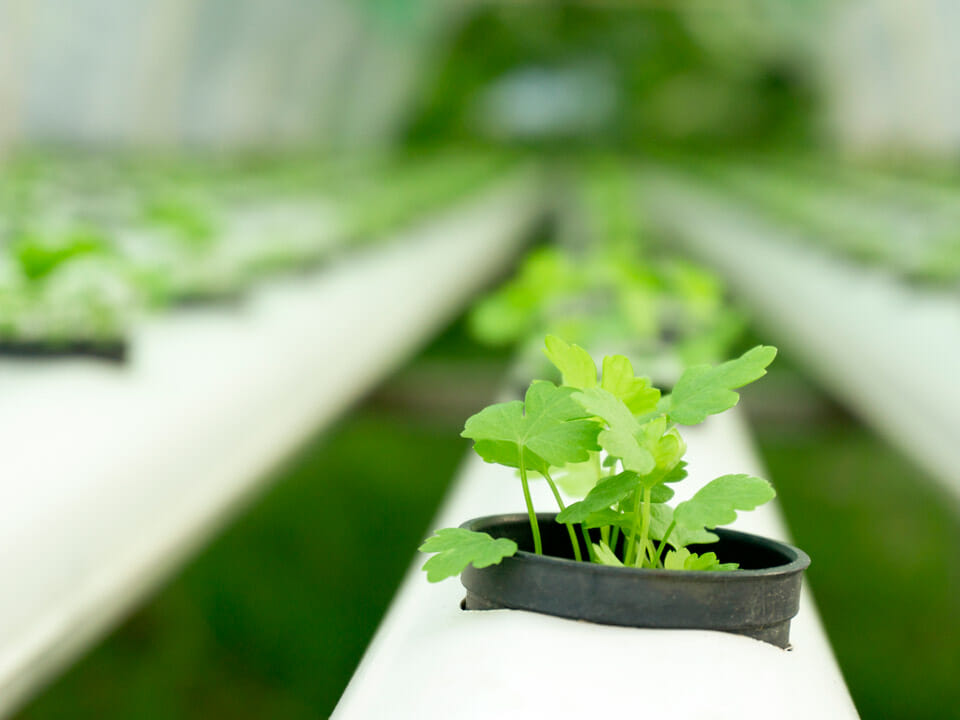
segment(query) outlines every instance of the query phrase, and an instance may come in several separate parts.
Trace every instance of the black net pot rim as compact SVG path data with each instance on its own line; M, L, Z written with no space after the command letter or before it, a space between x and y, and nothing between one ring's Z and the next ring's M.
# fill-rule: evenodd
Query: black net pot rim
M716 552L722 562L740 562L745 569L733 571L680 571L659 569L615 567L573 560L570 539L565 526L555 521L556 514L540 513L537 517L543 539L544 556L522 549L532 547L528 514L524 513L479 517L462 524L464 528L514 540L521 549L497 565L481 569L467 565L460 578L467 591L464 607L471 610L510 608L611 625L636 627L716 630L750 636L783 648L789 647L789 622L798 612L802 572L810 565L810 559L802 550L776 540L732 530L717 529L718 543L690 546L693 552ZM587 558L582 538L581 550Z

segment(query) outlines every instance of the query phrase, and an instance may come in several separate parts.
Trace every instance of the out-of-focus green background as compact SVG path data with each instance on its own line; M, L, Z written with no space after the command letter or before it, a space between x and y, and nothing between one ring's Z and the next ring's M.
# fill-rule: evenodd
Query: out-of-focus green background
M204 551L100 644L20 711L19 718L316 718L332 711L469 447L458 435L465 418L495 397L516 366L539 358L537 333L570 308L565 292L598 291L610 306L606 326L562 316L571 333L635 344L674 363L724 359L743 345L742 332L769 343L710 270L691 266L638 210L630 177L646 164L669 163L844 262L873 269L924 289L954 288L960 276L960 222L957 217L960 116L950 79L960 65L960 6L929 0L732 0L728 3L387 0L146 2L140 15L124 0L0 0L0 49L14 58L0 74L0 347L61 352L78 332L108 346L126 339L130 299L110 283L130 283L141 312L174 312L185 302L234 300L256 282L315 268L335 253L294 239L278 250L278 231L240 263L220 236L240 207L300 202L300 212L321 198L342 212L341 253L377 250L379 240L476 191L505 169L527 161L542 165L555 226L515 268L520 278L504 294L456 322L339 421L275 470L273 481ZM794 538L814 559L808 577L853 698L866 720L960 717L960 568L951 556L960 545L960 516L939 485L819 389L796 359L783 353L769 377L745 394L744 404ZM131 226L165 247L160 267L141 267L126 243ZM101 275L83 277L83 301L55 292L83 262ZM913 224L896 224L885 212L896 204ZM913 254L903 238L917 236L925 251ZM82 321L61 316L82 305L89 310ZM131 197L133 218L115 210ZM662 318L645 304L652 298L665 308Z

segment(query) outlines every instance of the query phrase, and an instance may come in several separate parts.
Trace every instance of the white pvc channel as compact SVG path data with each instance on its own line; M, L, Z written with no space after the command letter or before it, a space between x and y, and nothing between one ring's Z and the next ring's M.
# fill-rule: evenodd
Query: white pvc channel
M800 611L792 623L790 652L738 635L707 631L638 629L605 626L512 610L470 612L459 609L464 590L456 579L429 585L419 568L425 558L417 558L333 716L334 720L544 718L626 717L809 720L813 718L849 719L858 717L822 629L808 586L804 588ZM686 431L691 478L677 495L682 500L711 478L734 472L764 473L742 418L735 410ZM524 510L519 482L511 471L470 457L433 527L454 526L472 517ZM769 505L740 519L734 527L785 540L787 535L777 508ZM555 507L547 487L535 486L535 505L542 511Z
M688 249L723 274L773 340L802 362L826 388L941 482L960 507L960 298L955 291L910 286L882 269L863 267L809 246L800 235L759 218L754 211L665 169L644 175L642 198L657 223L673 229Z
M242 308L177 312L150 320L134 335L132 362L120 368L92 361L0 362L0 574L5 592L0 595L0 714L8 714L31 692L106 630L139 599L167 576L256 490L273 467L302 442L331 421L445 323L481 288L509 264L542 204L534 177L525 173L507 180L387 243L334 264L314 276L291 279L258 289Z

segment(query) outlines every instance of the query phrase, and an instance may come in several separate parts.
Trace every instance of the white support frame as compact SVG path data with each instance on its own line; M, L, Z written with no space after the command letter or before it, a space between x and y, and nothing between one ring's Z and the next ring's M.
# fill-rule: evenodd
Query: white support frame
M468 612L459 609L464 590L455 579L431 586L419 569L424 559L415 560L389 612L333 715L334 720L404 720L522 718L666 717L688 719L705 717L792 720L858 717L822 629L808 587L804 588L799 614L792 623L790 652L743 636L707 631L636 629L604 626L512 610ZM682 500L709 479L730 472L764 473L742 418L736 410L686 430L691 477L679 494ZM457 525L473 516L523 510L519 482L509 470L472 458L467 462L453 492L435 522L435 527ZM742 517L735 527L783 539L785 532L777 507L767 506ZM534 487L536 508L547 511L555 504L543 485Z
M533 172L526 170L387 243L334 264L315 275L260 288L242 308L185 311L155 318L135 333L132 360L125 368L84 360L0 363L0 573L5 591L0 598L0 716L10 713L33 691L99 636L197 549L262 483L270 470L299 444L331 421L452 317L476 291L507 267L542 208L539 185Z
M827 389L942 483L960 509L960 444L956 439L960 424L960 305L955 291L931 289L908 285L882 269L863 267L813 247L796 233L761 218L747 207L676 172L663 167L643 175L642 200L658 225L671 229L690 251L724 275L771 337L802 362Z

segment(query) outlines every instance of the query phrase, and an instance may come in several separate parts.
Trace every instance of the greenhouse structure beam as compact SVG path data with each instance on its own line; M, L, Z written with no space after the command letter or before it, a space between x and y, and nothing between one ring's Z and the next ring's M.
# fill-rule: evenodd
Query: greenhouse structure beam
M240 307L189 309L145 320L132 339L132 360L122 368L87 360L0 362L0 509L0 573L7 589L0 601L0 715L7 715L108 629L170 574L263 485L271 470L297 447L333 420L449 321L483 287L509 266L543 209L537 175L525 169L375 247L357 251L312 274L261 286Z
M712 631L643 629L604 626L515 610L461 611L464 588L454 578L432 586L420 570L423 558L414 561L388 613L332 717L336 720L410 719L569 718L637 716L686 718L705 717L760 719L857 718L857 714L825 636L808 587L803 592L799 614L792 623L790 651L742 636ZM686 431L692 486L677 492L686 497L715 476L730 472L763 473L742 415L732 411ZM511 470L470 457L433 527L455 526L472 517L524 510L519 482ZM778 509L767 506L743 517L734 527L782 539L786 533ZM534 487L536 508L544 511L556 506L544 483Z
M956 382L960 359L960 307L956 291L908 284L882 268L862 266L812 246L799 234L759 217L757 212L672 170L662 168L642 174L641 199L656 224L671 231L689 251L724 275L771 338L806 366L825 388L938 480L960 508L960 443L956 442L960 421L960 383Z

